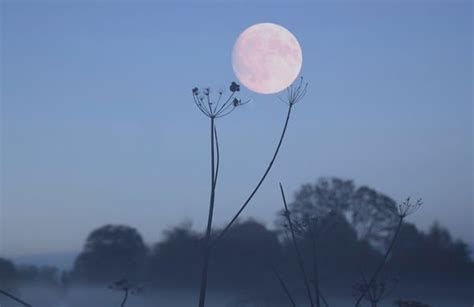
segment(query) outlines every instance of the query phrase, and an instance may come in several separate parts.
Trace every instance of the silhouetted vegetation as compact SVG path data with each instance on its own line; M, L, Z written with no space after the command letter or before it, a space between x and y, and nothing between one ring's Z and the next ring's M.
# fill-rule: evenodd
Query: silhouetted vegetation
M287 88L287 97L283 98L279 97L280 101L287 105L288 109L283 129L278 142L271 159L262 175L249 195L231 219L230 221L215 238L211 238L213 229L213 216L215 204L215 196L219 173L220 154L216 120L226 116L233 112L236 107L249 103L235 97L236 93L240 91L240 85L233 81L229 87L230 93L227 99L222 99L223 93L222 91L217 92L217 95L212 96L210 88L201 89L197 88L192 88L192 95L195 103L198 108L210 121L210 145L211 171L210 194L208 217L203 246L199 298L199 307L205 307L206 296L209 280L208 278L211 255L216 244L230 229L236 222L238 218L248 205L263 183L272 168L280 149L285 136L293 106L299 102L305 96L307 88L307 83L303 83L302 76L299 83L293 84Z
M109 287L110 289L118 291L123 292L123 298L120 305L122 307L124 307L130 294L135 295L140 294L143 290L143 285L130 283L127 279L123 279L112 283Z
M127 226L119 225L107 225L94 230L87 239L83 250L77 258L74 265L73 272L74 279L90 282L107 282L111 280L118 280L124 278L131 280L135 280L143 275L146 263L148 251L146 246L141 236L136 229Z
M364 215L353 218L363 199L367 200L367 206L389 206L388 212L397 216L399 209L390 198L367 187L358 188L352 182L338 179L323 179L311 185L305 185L296 192L294 201L289 200L288 206L294 225L295 236L313 294L319 292L321 303L335 295L351 295L355 280L359 281L356 287L363 292L372 291L365 298L379 300L387 297L392 287L384 276L395 276L399 281L397 289L405 285L422 284L428 288L437 285L450 286L471 285L474 281L474 266L465 243L453 239L447 230L435 222L428 232L419 231L414 224L403 221L395 248L386 260L383 276L376 276L374 283L369 283L370 275L361 281L361 272L373 272L383 260L388 240L367 234L372 232L361 226L360 221L365 220L363 225L372 224L379 229L378 222L386 225L388 237L393 235L392 217L385 213L383 219L371 213L383 211L383 208L367 210ZM202 259L203 234L192 229L191 223L183 223L164 232L162 239L150 246L146 245L136 229L121 225L106 225L91 232L71 272L63 273L52 267L16 266L8 260L0 259L0 288L12 294L19 284L40 283L55 286L83 283L93 283L105 288L111 281L125 279L133 284L148 283L151 289L165 289L194 290L199 283ZM288 296L282 288L283 284L293 301L306 296L306 288L302 282L294 245L288 233L284 214L277 212L274 229L254 220L237 221L227 233L225 239L219 242L210 258L209 283L216 290L237 292L243 297L260 297L271 298L291 304ZM315 273L314 250L315 241L317 245L317 273ZM215 229L210 235L214 240L223 229ZM401 306L412 306L410 302L400 302ZM360 197L362 191L371 197ZM315 218L312 212L318 212L320 218Z

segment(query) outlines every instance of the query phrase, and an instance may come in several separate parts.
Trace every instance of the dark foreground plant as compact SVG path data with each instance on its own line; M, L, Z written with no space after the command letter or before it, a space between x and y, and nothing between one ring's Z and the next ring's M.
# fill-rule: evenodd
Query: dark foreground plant
M405 201L401 202L397 207L398 217L398 223L391 241L380 263L366 284L368 285L360 292L354 307L358 307L368 292L376 281L379 275L383 269L394 246L400 232L404 219L415 212L421 207L422 203L421 199L419 199L413 204L409 196Z
M143 285L138 285L130 283L127 279L124 279L117 281L110 285L109 289L115 290L123 292L124 297L123 298L121 302L121 307L124 307L128 299L130 294L135 295L140 294L143 290Z
M292 307L296 307L296 305L295 301L288 288L288 287L281 276L277 269L272 265L271 264L271 268L274 274L283 290L285 294L290 302Z
M325 210L321 209L317 214L304 214L300 216L289 218L291 212L285 208L282 214L286 222L283 226L289 231L293 228L293 232L308 243L311 248L312 270L312 280L316 307L320 307L322 302L327 307L328 303L321 290L319 276L319 238L328 230L329 230L334 223L335 212L329 209ZM288 224L291 220L292 227ZM292 243L295 245L296 241Z
M296 255L296 257L302 278L306 291L309 303L311 307L314 307L314 304L308 279L307 275L300 250L298 246L295 233L295 229L291 218L291 214L288 208L286 199L284 191L281 182L280 185L280 190L284 206L284 215L287 220L290 233L294 248Z
M394 278L392 279L386 279L376 280L371 284L368 283L368 281L362 273L361 282L357 283L353 288L357 296L358 295L365 292L365 299L369 302L371 307L377 307L380 301L386 298L391 295L393 291L396 287L398 283L398 280Z
M198 307L205 307L208 279L209 261L212 248L228 231L237 220L240 215L245 209L259 189L270 171L275 161L283 141L287 128L293 106L303 98L306 93L307 88L307 84L303 83L303 79L301 77L299 84L290 86L287 90L287 99L279 98L288 106L288 110L283 129L278 144L270 161L262 176L250 194L230 221L212 242L211 237L216 188L218 180L220 155L218 137L215 120L231 114L238 107L249 102L243 101L234 95L241 90L239 85L233 81L229 87L230 93L225 100L223 98L223 91L218 91L214 98L209 88L200 89L193 88L192 93L195 104L202 113L210 119L210 138L211 168L210 195L208 217L204 241L203 261L202 266Z
M25 307L30 307L33 306L29 304L19 298L8 292L4 290L0 289L0 294L1 294L5 296L22 305Z

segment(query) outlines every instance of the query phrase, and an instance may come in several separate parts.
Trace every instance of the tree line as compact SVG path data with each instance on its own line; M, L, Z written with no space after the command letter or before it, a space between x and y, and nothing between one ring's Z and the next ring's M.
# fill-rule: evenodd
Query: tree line
M203 233L192 229L191 223L184 223L164 232L162 240L150 246L146 244L137 229L124 225L105 225L91 232L71 271L63 272L51 267L15 266L8 260L0 259L0 282L2 286L30 282L38 282L64 286L80 283L106 284L123 279L146 284L149 288L172 289L193 289L199 284L200 268L202 261ZM352 181L333 178L323 178L314 183L303 185L295 194L289 208L297 231L301 230L310 220L317 235L318 273L322 291L350 291L362 272L373 270L374 264L380 262L382 253L394 228L396 204L391 198L368 187L356 187ZM294 251L282 210L276 214L275 227L270 228L253 219L238 222L214 249L209 268L209 282L214 289L237 291L248 293L263 293L276 291L279 276L296 292L303 292ZM435 222L426 233L421 231L413 224L404 222L400 229L399 238L386 266L384 276L399 280L404 284L416 283L468 284L474 282L474 264L469 255L469 249L464 242L453 239L447 229ZM313 270L311 263L313 245L301 234L297 238L307 271Z

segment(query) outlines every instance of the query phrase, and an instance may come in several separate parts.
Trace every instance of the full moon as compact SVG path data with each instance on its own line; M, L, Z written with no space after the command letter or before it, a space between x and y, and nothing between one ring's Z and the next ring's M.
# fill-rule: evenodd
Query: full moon
M285 28L279 25L271 23L261 23L250 26L239 35L232 52L232 64L234 72L240 82L246 87L255 92L263 94L270 94L279 92L283 90L293 83L298 76L302 66L302 50L295 36Z

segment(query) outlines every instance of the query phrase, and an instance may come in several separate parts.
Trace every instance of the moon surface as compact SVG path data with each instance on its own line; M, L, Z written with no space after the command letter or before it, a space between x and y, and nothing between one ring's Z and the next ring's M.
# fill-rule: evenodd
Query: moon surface
M251 26L242 32L239 36L234 46L232 53L232 64L234 72L239 81L246 87L255 92L263 94L270 94L282 91L294 82L300 72L302 65L302 50L295 36L285 28L279 25L271 23L260 23Z

